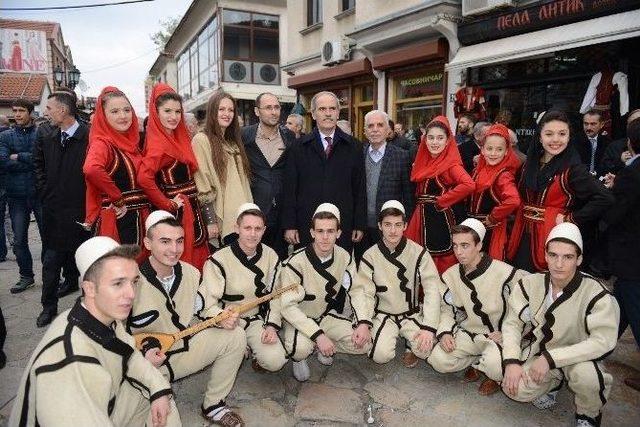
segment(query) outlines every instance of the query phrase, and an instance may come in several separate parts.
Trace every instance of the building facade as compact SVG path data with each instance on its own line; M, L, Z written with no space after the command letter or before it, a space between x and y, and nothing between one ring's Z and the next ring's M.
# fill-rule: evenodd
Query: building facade
M599 109L610 121L609 130L614 138L624 137L627 111L639 107L640 97L640 20L640 0L554 0L519 2L504 0L479 8L480 1L463 1L464 22L459 25L458 34L461 47L447 66L449 74L459 74L464 87L481 89L484 94L487 119L506 118L525 146L533 141L537 119L542 112L551 109L560 109L568 112L576 130L581 128L581 114L590 108ZM490 7L499 4L500 8Z
M283 71L290 75L288 86L296 89L300 102L308 112L311 96L321 90L333 90L341 100L340 118L350 121L356 138L363 138L364 115L373 108L388 111L392 119L417 132L418 126L428 121L434 116L446 112L449 88L457 83L450 81L444 67L457 48L456 23L460 16L460 1L439 1L409 0L401 2L392 2L380 0L290 0L287 3L289 48L283 62ZM312 124L311 116L307 113L307 130Z
M256 120L254 112L255 99L260 93L270 92L279 97L283 106L283 114L290 110L295 100L295 92L287 87L287 75L283 76L280 70L281 57L288 48L285 30L287 25L286 2L277 0L267 2L257 1L194 0L150 70L147 86L163 81L173 86L184 99L185 110L195 113L199 118L203 118L208 100L213 92L221 88L235 97L238 102L238 113L246 125Z
M52 22L6 19L0 19L0 114L11 116L11 102L16 99L22 97L27 99L35 104L36 115L42 115L48 94L58 87L54 77L54 69L58 68L63 71L63 80L60 86L68 86L69 71L74 69L73 60L70 47L65 44L60 24Z

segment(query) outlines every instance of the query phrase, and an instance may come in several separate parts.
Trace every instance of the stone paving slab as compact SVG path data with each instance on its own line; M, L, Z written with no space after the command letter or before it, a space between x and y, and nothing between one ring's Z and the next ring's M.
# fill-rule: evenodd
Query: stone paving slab
M310 357L311 379L303 384L293 379L291 363L276 373L255 373L247 360L242 366L227 402L243 416L248 427L329 427L366 426L367 408L371 404L374 421L370 426L422 426L438 424L448 427L463 426L511 427L558 426L574 425L573 395L565 388L558 394L558 404L550 410L541 411L531 405L512 401L500 393L487 397L477 395L478 383L466 384L462 373L445 375L436 372L423 362L414 369L405 369L398 358L386 365L378 365L363 356L337 355L332 367L321 366L314 357ZM18 279L17 266L11 257L8 262L0 263L0 304L6 319L8 334L5 350L8 356L8 366L0 372L0 426L6 425L20 377L33 349L45 331L35 327L35 320L40 310L39 300L41 289L38 285L19 295L11 295L8 290ZM603 414L603 426L636 426L640 417L640 394L622 384L624 377L633 374L640 376L640 355L628 331L621 339L616 350L605 362L606 369L614 376L613 388ZM176 401L184 426L209 426L200 415L200 407L209 372L205 370L173 384ZM40 281L39 241L32 237L36 283ZM65 297L60 303L60 311L70 308L78 295ZM398 354L403 350L399 345Z

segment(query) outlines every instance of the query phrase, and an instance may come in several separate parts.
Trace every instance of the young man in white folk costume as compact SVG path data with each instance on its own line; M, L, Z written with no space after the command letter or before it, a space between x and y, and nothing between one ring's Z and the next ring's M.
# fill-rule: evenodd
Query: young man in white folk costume
M266 222L264 214L256 204L246 203L239 207L236 222L237 241L215 252L205 263L203 270L203 281L216 310L221 311L227 306L245 303L270 293L278 276L280 265L278 256L274 250L260 242L266 230ZM253 354L253 368L257 371L278 371L287 361L286 352L278 334L281 324L279 299L274 299L240 315L240 326L245 330L247 343Z
M404 207L399 201L391 200L384 203L378 216L378 225L383 237L378 243L367 250L362 257L351 298L358 324L353 334L353 341L358 346L371 341L373 336L373 344L369 355L377 363L387 363L395 357L397 337L403 337L409 345L403 357L403 364L409 368L415 367L420 359L426 359L430 353L434 343L440 312L440 300L439 296L440 280L437 270L428 250L403 236L407 225ZM421 287L424 291L423 301L418 300Z
M550 272L529 275L521 280L513 289L509 301L509 310L503 326L503 362L505 369L502 387L507 396L518 401L533 402L536 407L545 409L555 404L557 392L565 379L570 390L575 394L576 420L578 426L595 426L600 424L602 408L609 394L613 376L603 371L602 360L616 347L619 318L619 308L613 296L595 279L578 271L582 258L583 243L579 228L571 223L561 223L552 229L546 241L545 256ZM534 338L528 347L521 349L522 330L526 322L532 322Z
M281 314L285 321L284 328L285 347L293 362L294 377L300 381L306 381L311 374L306 360L317 346L319 362L325 365L332 365L335 352L354 354L366 354L371 347L370 341L358 346L352 341L353 329L352 319L340 316L356 272L354 261L348 252L334 244L341 234L340 225L340 212L334 204L322 203L316 210L311 220L311 236L314 242L294 252L284 263L280 277L281 286L299 284L296 290L284 293L281 298Z
M172 334L185 329L194 321L200 321L218 314L218 310L211 309L213 303L208 297L208 283L200 281L200 273L196 268L180 260L184 247L184 230L180 222L169 212L157 210L151 213L145 222L146 234L144 244L151 254L140 267L141 276L128 325L132 334L156 332ZM242 425L242 419L225 404L224 400L232 388L238 370L243 360L246 342L242 329L237 327L238 315L234 314L216 327L209 328L176 342L165 354L151 344L143 349L146 358L154 364L170 382L192 374L212 365L201 410L204 417L215 424L226 426Z
M453 252L459 262L442 274L441 301L441 315L438 330L439 345L433 350L428 361L434 369L442 373L457 372L467 368L464 379L470 382L477 381L480 377L479 370L487 376L478 389L481 395L491 395L500 389L499 383L502 379L501 353L502 349L502 328L507 309L507 302L511 289L527 272L515 268L501 261L493 259L481 251L486 231L485 226L477 219L469 218L452 228Z
M122 246L110 238L102 236L89 239L76 250L75 258L82 282L83 295L70 310L60 314L53 322L36 348L23 375L9 422L10 426L138 426L181 426L179 415L171 396L170 384L135 347L134 340L126 331L122 322L126 320L132 305L139 276L138 267L135 258L139 253L140 247L129 245Z

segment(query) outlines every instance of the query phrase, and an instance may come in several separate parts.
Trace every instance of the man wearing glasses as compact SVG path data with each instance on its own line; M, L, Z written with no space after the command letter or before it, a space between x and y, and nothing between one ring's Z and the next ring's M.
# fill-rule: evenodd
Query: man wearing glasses
M291 145L295 140L295 135L285 127L279 126L281 110L280 102L276 96L270 93L261 93L256 99L254 111L259 120L258 124L242 127L242 138L251 168L251 189L254 202L258 205L266 217L266 230L262 242L274 249L280 258L284 259L287 254L287 248L283 238L283 231L280 226L280 217L282 202L283 185L282 185L287 154Z

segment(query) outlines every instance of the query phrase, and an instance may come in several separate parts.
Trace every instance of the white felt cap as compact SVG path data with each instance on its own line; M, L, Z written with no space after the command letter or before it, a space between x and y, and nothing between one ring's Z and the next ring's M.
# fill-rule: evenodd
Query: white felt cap
M162 210L157 210L150 213L145 222L145 231L148 232L148 230L159 222L168 218L175 219L175 216L169 212Z
M236 220L243 212L245 212L249 210L260 210L259 206L253 203L247 202L249 203L244 203L238 208L236 216Z
M575 224L567 222L562 223L557 225L551 230L546 240L547 245L551 240L559 238L564 238L576 244L579 248L582 253L583 249L583 241L580 230Z
M396 200L389 200L382 205L381 210L382 211L389 208L394 208L399 210L404 214L406 213L404 207L401 202L400 202Z
M480 239L481 243L482 242L485 236L486 232L486 228L482 223L482 222L477 219L473 218L468 218L463 221L459 224L468 227L475 231L478 235Z
M120 244L111 238L104 236L96 236L82 243L75 252L75 261L80 274L80 278L83 279L87 271L97 260L110 252L120 246Z
M340 214L339 210L334 204L328 203L321 203L317 208L314 213L314 215L320 212L327 212L333 214L340 222Z

